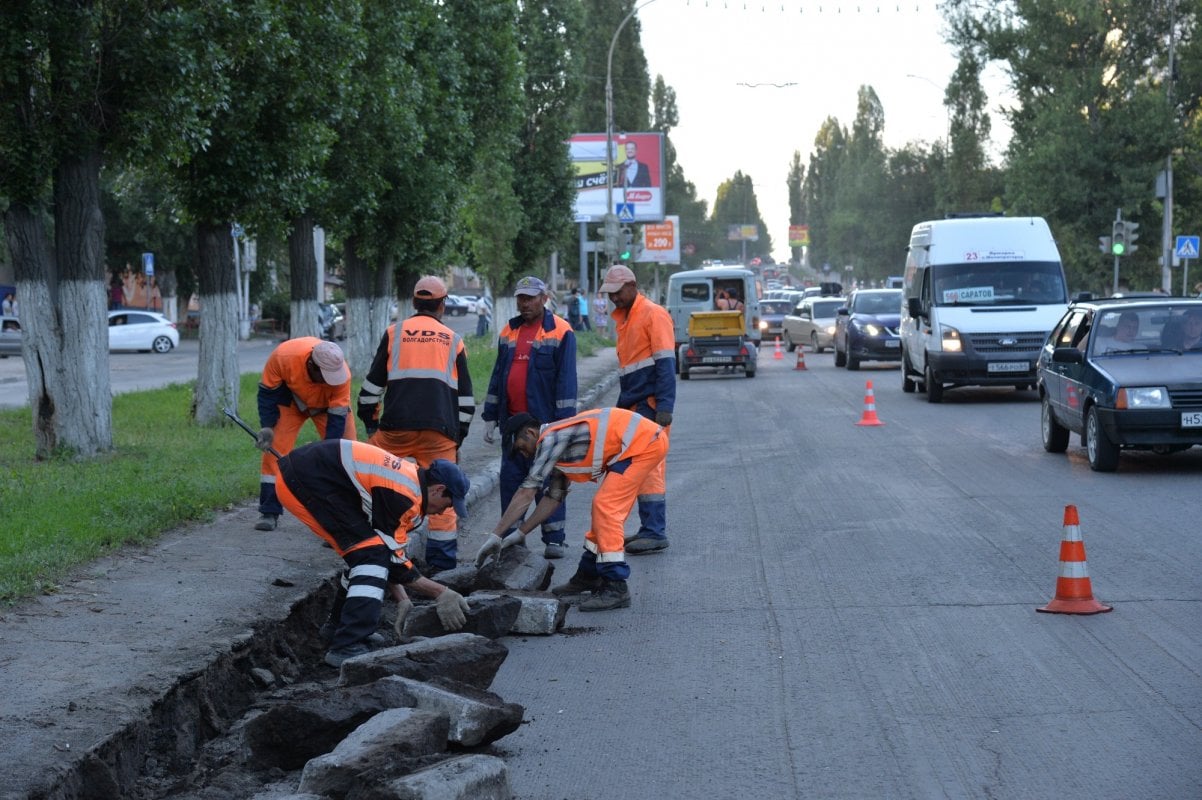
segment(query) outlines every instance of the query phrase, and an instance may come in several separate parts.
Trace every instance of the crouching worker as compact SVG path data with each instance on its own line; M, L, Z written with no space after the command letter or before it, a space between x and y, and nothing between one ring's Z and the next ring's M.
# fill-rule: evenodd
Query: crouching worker
M662 466L668 451L668 438L662 427L637 413L616 407L588 411L562 421L540 426L531 414L519 413L506 420L504 434L513 441L513 448L531 460L531 467L501 519L476 556L477 567L506 548L521 541L562 503L571 481L600 483L592 503L590 530L586 533L584 547L575 575L566 583L551 589L554 594L566 599L588 592L593 594L578 605L580 611L596 611L628 607L631 601L627 583L629 572L624 550L624 524L635 505L641 488L657 467ZM524 518L539 489L544 495L528 518Z
M309 443L278 460L277 494L282 504L345 559L349 572L345 599L336 604L338 620L324 661L337 668L347 659L370 651L369 639L379 626L386 589L399 603L397 627L399 631L411 606L406 588L436 599L436 611L444 628L453 631L465 626L468 603L459 593L421 575L404 553L408 534L426 517L454 507L460 516L466 515L465 500L470 483L456 463L436 458L427 469L365 442L333 439Z

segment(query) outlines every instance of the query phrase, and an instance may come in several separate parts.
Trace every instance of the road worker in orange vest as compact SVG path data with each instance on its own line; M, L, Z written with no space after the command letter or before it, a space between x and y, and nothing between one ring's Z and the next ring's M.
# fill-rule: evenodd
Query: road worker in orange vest
M369 442L397 456L413 458L423 467L438 459L456 462L458 447L466 437L476 409L463 338L441 322L448 292L445 283L435 276L419 278L413 292L414 315L387 327L359 393L357 414L367 427ZM452 507L441 513L430 516L424 558L428 567L437 570L454 568L457 564L457 513Z
M627 266L615 265L606 272L600 291L607 292L615 308L611 315L616 327L620 393L616 406L631 410L653 421L666 429L671 425L675 399L676 354L674 325L668 312L639 292L636 276ZM666 529L666 480L665 463L661 462L638 498L640 529L626 544L626 552L637 555L658 552L668 548Z
M591 522L575 575L566 583L553 588L552 592L570 602L579 601L580 611L596 611L629 607L631 599L627 584L629 569L625 559L624 523L657 469L662 467L669 448L665 429L637 413L616 407L586 411L565 420L540 426L530 414L517 414L507 420L504 432L514 448L531 460L530 470L496 527L477 553L476 564L481 567L488 558L521 541L556 509L566 496L570 482L594 481L600 484L592 500ZM540 490L544 495L528 518L526 513Z
M399 636L411 605L406 588L436 599L436 612L447 631L463 628L469 608L465 599L456 592L421 575L404 552L408 533L419 524L423 516L436 514L453 507L463 512L470 482L456 464L436 458L426 469L367 443L348 440L324 440L301 447L280 459L278 491L282 504L345 559L348 569L346 592L337 611L336 626L324 661L337 668L348 658L368 653L380 620L386 589L399 604L395 629Z
M275 530L283 509L276 495L276 456L269 451L274 449L283 456L290 452L305 421L311 420L322 439L357 438L354 418L350 416L350 373L341 350L337 344L314 337L297 337L283 342L269 355L258 386L257 403L261 428L255 444L262 452L259 510L261 515L254 529L266 531Z

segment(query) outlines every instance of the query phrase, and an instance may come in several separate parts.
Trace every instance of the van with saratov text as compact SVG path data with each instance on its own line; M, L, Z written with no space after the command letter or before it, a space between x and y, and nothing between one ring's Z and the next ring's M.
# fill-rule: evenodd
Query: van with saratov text
M1035 389L1037 357L1048 336L1067 308L1067 285L1058 249L1046 220L1039 217L976 216L921 222L913 227L905 263L903 282L904 297L900 325L903 391L910 392L923 388L930 403L941 403L945 389L963 386L1012 386L1020 390Z

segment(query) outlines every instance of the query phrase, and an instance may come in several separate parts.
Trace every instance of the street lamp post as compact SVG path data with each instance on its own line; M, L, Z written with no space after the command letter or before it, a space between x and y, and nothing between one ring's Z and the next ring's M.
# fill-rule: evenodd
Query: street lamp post
M611 182L613 177L614 160L613 147L613 100L612 67L613 56L617 41L622 30L638 10L650 4L656 0L648 0L640 5L635 5L619 24L612 38L608 51L605 95L606 107L606 180L605 184L607 196L606 212L607 218L615 213L613 199ZM625 187L623 193L622 201L625 202Z

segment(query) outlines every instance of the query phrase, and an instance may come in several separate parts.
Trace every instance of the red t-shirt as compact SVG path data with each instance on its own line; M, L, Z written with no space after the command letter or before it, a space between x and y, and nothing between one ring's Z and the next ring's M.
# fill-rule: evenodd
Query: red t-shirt
M528 411L527 403L526 384L531 348L542 320L536 320L530 323L524 323L516 330L517 338L513 362L509 371L506 389L507 393L507 408L510 415Z

